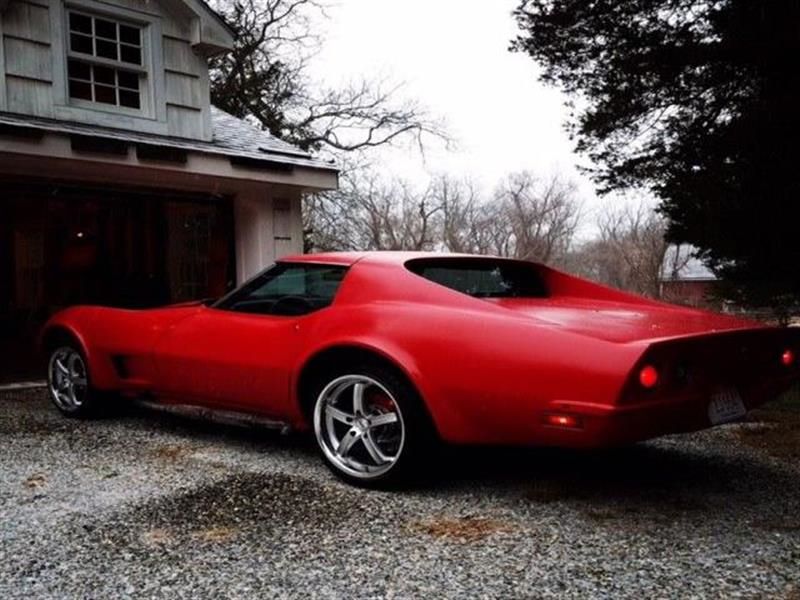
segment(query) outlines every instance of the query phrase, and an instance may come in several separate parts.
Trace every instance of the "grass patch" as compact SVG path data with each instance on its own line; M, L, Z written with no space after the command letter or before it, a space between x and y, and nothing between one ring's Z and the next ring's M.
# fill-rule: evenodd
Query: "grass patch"
M216 543L223 543L231 540L238 534L239 529L235 527L225 526L214 526L195 530L189 532L163 527L156 528L145 531L141 536L141 540L147 547L155 547L189 543L189 542Z
M796 586L792 586L787 592L785 598L787 600L800 600L800 587Z
M194 451L193 447L186 445L179 445L171 445L161 446L155 449L154 453L157 458L168 461L176 461L187 457Z
M174 535L168 530L160 528L145 531L142 535L142 541L148 546L158 546L168 544L174 540Z
M30 489L37 489L43 487L47 482L46 476L41 473L33 474L24 480L23 484L24 486Z
M794 412L800 414L800 384L796 384L786 392L782 394L766 405L764 409L768 411L783 411Z
M735 434L741 443L780 459L792 460L800 458L800 386L794 386L791 390L759 409L752 412L749 417L749 424L740 427L736 430Z
M238 531L238 529L233 527L213 527L211 528L199 530L194 533L192 537L200 541L208 543L216 543L227 542L234 538Z
M509 524L499 520L489 518L470 516L462 517L441 517L420 521L411 522L409 526L412 531L441 539L464 542L475 542L495 534L510 531Z

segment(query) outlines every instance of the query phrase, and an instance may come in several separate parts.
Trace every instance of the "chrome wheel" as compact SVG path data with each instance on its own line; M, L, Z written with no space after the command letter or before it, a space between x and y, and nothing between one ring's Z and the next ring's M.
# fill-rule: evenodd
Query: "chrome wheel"
M66 346L55 350L51 356L48 369L48 381L51 398L58 408L65 412L74 412L80 409L86 400L88 389L88 376L84 361L80 353L73 348Z
M399 459L405 443L405 427L399 406L392 394L379 381L364 375L345 375L330 382L321 392L316 401L314 412L314 427L317 441L328 460L339 470L358 479L374 479L387 473Z

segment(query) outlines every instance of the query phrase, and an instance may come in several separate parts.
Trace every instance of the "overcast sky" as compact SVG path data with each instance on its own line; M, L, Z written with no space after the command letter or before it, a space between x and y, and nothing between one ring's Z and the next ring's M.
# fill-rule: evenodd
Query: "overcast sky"
M316 75L332 83L363 76L386 77L407 82L406 94L417 98L435 114L443 116L459 147L450 153L436 148L427 153L425 164L408 152L393 152L386 161L387 169L400 176L416 176L443 171L475 177L486 186L491 186L504 174L515 170L528 169L545 175L557 171L565 173L579 183L582 196L591 204L595 203L593 186L574 169L580 159L571 151L573 146L563 128L566 113L563 96L558 90L544 86L537 79L538 67L528 56L508 51L509 42L516 34L516 25L511 13L517 4L516 0L339 0L330 12L325 45L315 64Z

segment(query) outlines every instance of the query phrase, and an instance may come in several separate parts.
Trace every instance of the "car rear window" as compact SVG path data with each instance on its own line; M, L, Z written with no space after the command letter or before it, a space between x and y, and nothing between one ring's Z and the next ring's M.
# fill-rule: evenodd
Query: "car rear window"
M541 276L534 264L509 260L493 259L447 258L449 259L420 259L409 261L405 266L412 272L433 282L476 298L540 298L547 297L547 289Z

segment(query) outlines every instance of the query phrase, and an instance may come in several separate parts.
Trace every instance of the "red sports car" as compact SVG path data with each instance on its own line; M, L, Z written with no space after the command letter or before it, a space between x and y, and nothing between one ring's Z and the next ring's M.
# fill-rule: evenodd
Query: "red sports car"
M109 392L166 403L245 413L313 432L325 462L338 475L351 482L374 485L407 476L432 442L593 447L628 443L670 433L691 431L734 420L790 386L798 378L798 331L653 301L598 285L539 264L480 256L376 252L303 255L284 259L221 299L139 311L86 306L67 309L49 320L42 337L49 356L49 391L55 405L68 417L92 415Z

